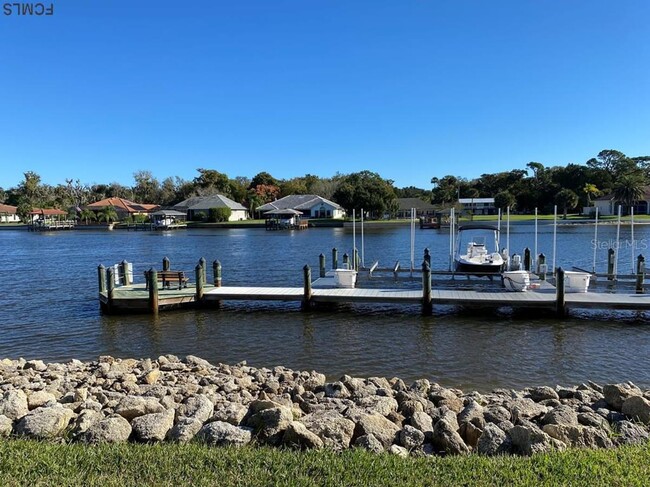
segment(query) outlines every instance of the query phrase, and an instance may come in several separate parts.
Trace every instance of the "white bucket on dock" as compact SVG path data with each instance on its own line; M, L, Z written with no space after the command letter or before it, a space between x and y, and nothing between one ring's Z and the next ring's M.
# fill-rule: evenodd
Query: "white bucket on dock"
M571 271L565 271L565 293L587 293L590 280L590 274L585 272Z
M335 269L334 272L334 280L336 287L343 288L354 288L356 283L357 271L350 269Z
M506 289L512 291L517 291L519 292L526 291L530 285L530 275L528 271L520 270L516 270L514 271L506 271L502 273L503 283Z

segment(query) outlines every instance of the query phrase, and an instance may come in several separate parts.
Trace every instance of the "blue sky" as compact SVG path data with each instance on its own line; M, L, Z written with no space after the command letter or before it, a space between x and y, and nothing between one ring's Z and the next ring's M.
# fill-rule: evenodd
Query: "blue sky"
M631 156L650 154L650 43L647 39L650 2L643 0L392 1L312 0L281 1L53 0L55 11L52 17L7 16L0 10L0 80L0 188L18 185L27 170L36 171L47 184L59 184L72 177L88 184L115 182L132 186L134 171L148 170L161 180L170 175L193 179L197 168L215 169L232 177L267 171L279 179L312 174L326 177L363 170L374 171L402 186L430 187L430 177L451 174L473 179L483 173L522 168L531 160L548 166L585 162L603 149L617 149Z

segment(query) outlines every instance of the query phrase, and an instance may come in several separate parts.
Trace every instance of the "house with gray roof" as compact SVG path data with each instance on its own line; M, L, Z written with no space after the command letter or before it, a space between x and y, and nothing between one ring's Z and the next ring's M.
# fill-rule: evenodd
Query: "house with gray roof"
M289 195L256 208L257 212L263 213L271 211L292 209L300 212L304 218L328 218L339 219L345 217L345 211L340 205L325 198L315 195Z
M411 214L411 209L414 208L416 213L416 218L425 217L431 217L435 215L436 211L436 207L431 203L424 201L419 198L397 198L398 206L397 218L410 218Z
M228 221L246 220L249 218L248 211L244 206L223 195L216 194L208 196L197 196L191 197L173 206L174 210L185 212L188 220L195 220L199 218L201 214L207 217L211 208L228 208L232 211Z

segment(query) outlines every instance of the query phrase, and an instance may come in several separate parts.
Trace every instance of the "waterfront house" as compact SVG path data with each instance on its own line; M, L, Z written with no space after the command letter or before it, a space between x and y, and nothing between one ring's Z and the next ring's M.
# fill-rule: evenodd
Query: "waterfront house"
M416 218L431 218L436 214L436 210L433 204L422 200L419 198L397 198L398 206L397 218L411 218L411 209L414 208L416 213Z
M271 211L286 210L290 209L298 212L305 218L325 218L340 219L345 217L345 211L340 205L325 198L315 195L289 195L256 208L257 212L266 213Z
M603 216L614 215L618 214L618 206L621 205L623 214L629 214L630 210L629 206L625 205L618 201L616 199L613 193L609 193L593 200L594 207L585 207L583 211L591 213L595 213L595 208L598 208L599 215ZM643 190L643 194L642 198L635 202L633 206L635 215L640 214L646 215L650 213L650 186L645 186Z
M91 210L97 213L107 207L113 207L117 214L119 220L140 215L150 216L148 215L160 206L159 205L151 204L146 204L136 203L123 198L112 197L110 198L106 198L86 206L86 208Z
M247 209L242 205L221 194L215 194L208 196L197 196L191 197L174 205L172 209L183 212L187 215L187 220L207 219L211 208L228 208L232 211L228 221L234 221L247 220L249 217Z
M473 215L492 215L497 213L494 198L459 198L458 202L461 207L461 212Z
M17 214L17 207L9 205L0 204L0 223L19 223L20 219Z

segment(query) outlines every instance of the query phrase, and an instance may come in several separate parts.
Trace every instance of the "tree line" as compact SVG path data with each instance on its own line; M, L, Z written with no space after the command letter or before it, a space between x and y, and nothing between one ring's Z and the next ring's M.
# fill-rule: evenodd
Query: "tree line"
M308 174L288 179L277 179L267 172L261 172L250 178L240 176L233 178L214 169L199 168L197 176L190 180L174 177L158 180L150 171L142 170L134 172L132 187L114 183L88 185L74 179L66 179L65 183L54 186L42 183L40 176L32 171L24 172L24 179L17 186L6 189L0 188L0 202L17 206L19 216L24 217L34 208L57 208L80 213L87 204L110 197L120 197L140 203L152 203L167 207L193 196L222 194L243 205L253 213L256 207L290 194L316 194L340 204L349 213L363 209L369 217L379 218L386 214L395 215L398 209L397 198L415 197L443 208L455 205L459 198L494 197L496 206L524 213L531 212L536 208L543 213L552 212L555 204L564 212L591 205L593 199L604 194L612 194L622 204L629 207L643 196L645 187L650 181L650 156L629 157L620 151L607 149L582 164L571 163L564 166L546 166L538 162L527 162L526 168L496 173L486 173L477 178L468 179L451 175L431 178L431 189L410 186L397 189L392 180L382 178L378 173L367 171L323 177Z

